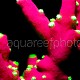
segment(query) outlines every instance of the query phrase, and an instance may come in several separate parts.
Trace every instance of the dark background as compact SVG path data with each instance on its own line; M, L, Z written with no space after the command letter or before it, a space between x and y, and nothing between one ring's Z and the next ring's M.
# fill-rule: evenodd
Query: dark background
M31 24L31 23L28 22L28 21L23 14L19 5L15 4L15 10L14 8L11 8L10 10L10 5L8 10L8 7L6 11L4 11L4 10L6 6L4 7L2 12L0 13L4 14L3 19L1 17L2 22L4 22L4 24L2 23L1 22L2 28L0 29L0 33L1 32L7 35L9 40L13 40L12 41L16 40L20 41L21 39L24 45L24 40L40 40L42 39L33 28ZM38 48L40 47L35 46L37 47L20 47L19 45L19 49L16 47L12 46L11 49L12 47L11 55L10 53L9 59L13 60L14 61L18 61L20 65L19 67L20 75L22 75L23 71L26 69L27 65L27 59L29 55L29 54L33 53L37 54L38 58L41 58L42 55L48 53L47 49L44 47ZM80 51L76 49L73 45L71 52L72 50L72 52L68 59L61 63L60 66L60 67L63 71L63 72L69 76L72 76L73 80L80 80L80 76L79 78L80 72ZM39 9L43 8L45 13L45 14L49 19L54 17L54 19L59 12L61 5L61 0L33 0L33 1L37 6ZM16 10L16 14L15 16L15 11ZM17 43L16 41L16 45L17 47Z

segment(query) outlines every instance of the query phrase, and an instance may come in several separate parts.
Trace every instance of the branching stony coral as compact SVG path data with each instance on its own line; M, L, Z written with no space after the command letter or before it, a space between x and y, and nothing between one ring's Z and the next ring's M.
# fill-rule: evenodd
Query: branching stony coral
M11 50L9 46L8 45L8 41L7 36L2 34L1 32L0 34L0 80L18 80L19 75L18 68L18 63L14 61L14 62L8 59L8 57L10 53Z
M72 78L70 77L69 77L62 72L59 68L58 64L67 59L69 54L70 54L72 45L75 44L75 40L76 42L79 38L80 39L80 6L80 0L62 0L62 5L60 11L60 12L56 17L56 19L51 18L49 22L48 18L45 15L43 9L38 9L34 3L33 4L32 0L18 0L17 3L19 5L20 5L25 16L32 24L36 30L43 38L49 42L48 47L48 51L49 51L48 55L44 55L41 60L38 59L36 55L32 54L30 55L27 64L28 62L28 65L25 71L24 70L24 74L23 78L21 75L19 78L18 64L14 64L17 62L14 62L8 59L9 54L11 50L9 46L8 47L8 43L7 36L6 35L0 34L0 67L0 80L67 80ZM55 46L54 44L55 42ZM60 42L61 41L63 42Z
M60 11L60 12L56 17L56 19L51 18L49 22L48 18L45 15L43 9L39 9L38 11L38 9L34 3L33 4L32 0L20 0L16 3L20 5L25 16L32 24L38 33L44 37L44 39L48 40L49 44L48 48L49 54L48 52L48 57L51 58L51 59L53 63L51 67L53 68L50 71L51 72L53 73L50 73L52 76L48 78L45 79L52 80L67 80L67 76L63 74L62 73L59 68L58 65L58 64L66 59L67 59L67 58L70 53L72 45L75 44L75 40L76 42L79 38L80 40L80 22L79 24L80 20L80 1L78 0L62 0L62 5ZM40 80L38 76L37 80L39 79ZM43 68L45 67L43 66L42 66ZM62 41L64 42L59 42ZM55 42L55 46L54 44ZM44 68L43 70L45 70ZM48 72L49 73L49 70Z

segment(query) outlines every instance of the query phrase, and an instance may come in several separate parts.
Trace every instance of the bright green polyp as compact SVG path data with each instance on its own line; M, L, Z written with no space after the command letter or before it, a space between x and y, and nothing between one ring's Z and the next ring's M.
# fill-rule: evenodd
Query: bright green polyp
M31 68L26 68L26 70L31 71Z
M18 66L20 64L16 61L14 61L14 64Z
M25 80L22 75L21 77L20 75L20 79L23 80Z
M76 2L76 6L79 6L79 2L77 0Z
M33 65L28 65L27 68L33 68Z
M14 71L11 73L15 76L17 76L17 72L15 71Z
M54 22L56 20L53 18L49 20L51 21L49 22Z
M32 80L36 80L36 77L33 76L31 79Z
M36 54L31 54L30 53L29 58L36 58Z
M68 80L72 80L72 77L70 76L69 75Z
M43 54L42 58L46 57L44 56Z
M71 16L71 18L73 21L77 20L76 16Z

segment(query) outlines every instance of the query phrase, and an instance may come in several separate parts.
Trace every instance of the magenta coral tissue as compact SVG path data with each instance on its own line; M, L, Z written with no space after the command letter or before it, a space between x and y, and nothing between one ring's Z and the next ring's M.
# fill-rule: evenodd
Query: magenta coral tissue
M80 0L62 0L62 3L61 8L59 14L57 14L56 19L53 18L49 20L46 16L43 9L38 9L36 5L34 4L32 0L17 0L16 3L21 7L22 11L25 16L29 21L35 29L43 38L49 42L48 47L47 49L49 53L45 55L43 55L41 59L38 59L37 55L35 54L30 54L28 60L27 59L27 64L28 64L22 76L19 75L19 69L18 71L19 65L19 63L18 62L9 60L9 58L8 58L11 51L11 49L9 45L8 44L8 40L6 35L1 33L0 34L0 68L0 80L72 80L72 77L67 75L59 68L59 64L63 61L67 59L71 52L71 49L72 47L75 43L77 41L80 39ZM77 48L80 50L80 43L79 43ZM65 41L65 44L60 41Z

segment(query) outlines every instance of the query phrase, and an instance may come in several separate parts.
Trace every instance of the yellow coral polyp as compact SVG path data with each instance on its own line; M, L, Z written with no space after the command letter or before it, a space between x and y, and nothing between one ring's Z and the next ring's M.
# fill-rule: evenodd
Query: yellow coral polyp
M2 38L4 36L1 32L0 34L0 38Z
M80 30L74 30L79 34L80 34Z
M56 17L56 19L60 20L62 17L59 13Z
M34 76L30 79L32 80L36 80L36 77Z
M46 77L46 75L43 75L42 78L45 79Z
M79 6L79 2L77 0L76 2L76 6Z
M77 20L76 16L71 16L71 18L74 22L75 21Z
M43 9L39 9L39 11L40 13L44 13Z
M55 26L55 23L53 22L51 22L47 25L51 28Z

